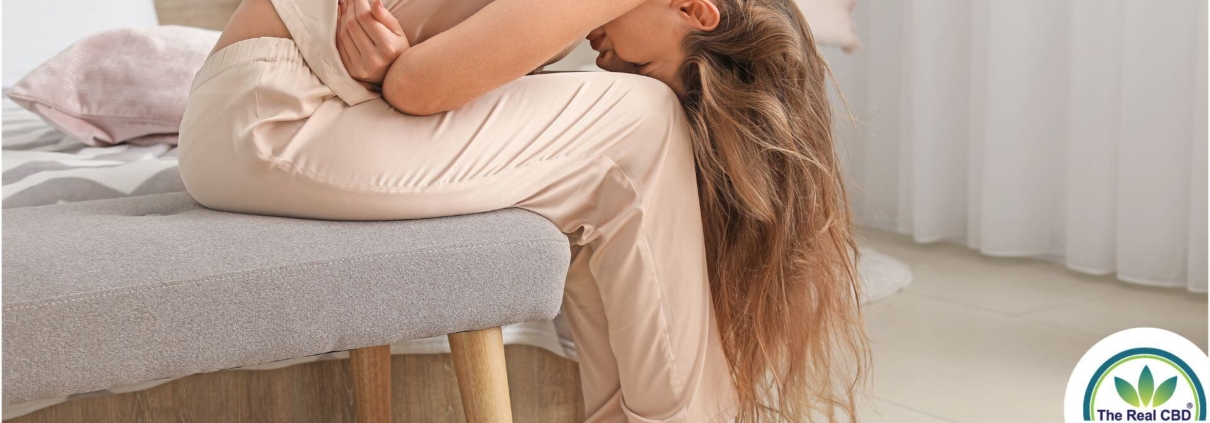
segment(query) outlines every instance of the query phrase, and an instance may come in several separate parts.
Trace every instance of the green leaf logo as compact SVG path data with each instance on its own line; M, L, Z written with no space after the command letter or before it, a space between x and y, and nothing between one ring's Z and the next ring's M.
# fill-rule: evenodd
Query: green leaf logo
M1153 407L1159 407L1172 397L1176 387L1177 379L1175 376L1168 379L1157 388L1153 400Z
M1137 388L1140 399L1140 404L1146 406L1150 404L1154 391L1154 383L1152 374L1148 366L1144 366L1138 382Z
M1122 400L1135 407L1159 407L1172 397L1176 387L1177 378L1174 376L1164 381L1157 389L1154 385L1153 376L1148 366L1144 366L1136 387L1121 378L1115 377L1115 387Z
M1115 376L1115 383L1117 391L1122 400L1135 407L1139 407L1140 405L1137 393L1133 386L1128 382Z

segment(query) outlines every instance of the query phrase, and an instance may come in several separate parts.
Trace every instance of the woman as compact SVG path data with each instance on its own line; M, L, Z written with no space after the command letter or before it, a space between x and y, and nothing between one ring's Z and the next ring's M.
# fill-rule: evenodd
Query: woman
M798 9L788 0L499 0L495 1L365 0L244 0L194 82L180 140L181 172L189 192L203 205L228 211L321 219L359 220L424 218L518 207L543 215L568 234L574 245L564 304L579 355L589 422L680 422L852 420L854 396L868 359L857 296L849 217L833 145L825 83L828 70ZM599 54L597 65L616 73L573 73L525 76L586 35Z

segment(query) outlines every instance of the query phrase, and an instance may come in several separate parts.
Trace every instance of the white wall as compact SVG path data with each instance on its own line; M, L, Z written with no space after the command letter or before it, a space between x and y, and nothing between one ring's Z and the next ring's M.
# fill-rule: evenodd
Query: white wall
M104 30L125 27L153 26L159 24L152 0L14 0L3 2L2 23L3 87L9 87L31 70L82 37Z

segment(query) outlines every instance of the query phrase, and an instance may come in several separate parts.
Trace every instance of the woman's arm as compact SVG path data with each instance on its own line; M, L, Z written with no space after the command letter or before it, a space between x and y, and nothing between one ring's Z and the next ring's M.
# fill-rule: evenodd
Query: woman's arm
M579 37L635 7L645 0L496 0L460 24L404 51L394 60L385 77L382 88L383 97L393 108L409 114L425 115L438 113L456 108L535 69Z

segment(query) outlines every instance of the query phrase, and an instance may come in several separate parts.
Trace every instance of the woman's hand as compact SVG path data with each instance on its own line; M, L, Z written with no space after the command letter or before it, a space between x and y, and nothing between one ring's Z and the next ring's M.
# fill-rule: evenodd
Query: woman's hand
M336 38L336 46L345 67L351 76L359 81L380 86L390 66L402 52L411 46L397 19L387 11L380 0L340 0L338 7L338 23Z

